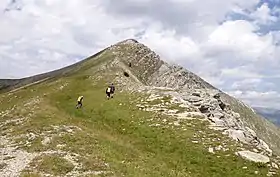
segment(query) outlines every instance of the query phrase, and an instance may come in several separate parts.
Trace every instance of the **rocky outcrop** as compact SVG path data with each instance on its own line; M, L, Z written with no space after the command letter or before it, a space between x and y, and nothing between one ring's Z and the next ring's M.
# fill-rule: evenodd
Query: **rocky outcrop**
M118 43L109 48L114 53L116 57L126 65L131 67L131 71L145 84L151 86L163 87L182 88L210 88L214 89L214 87L193 73L187 70L180 66L170 65L166 62L160 59L160 56L146 46L134 40L130 39L131 40L126 40Z
M206 88L210 88L214 89L214 87L208 83L191 72L179 66L174 66L176 65L171 66L166 63L164 63L158 70L149 77L149 84L152 85L162 87L170 87L178 89L187 89Z
M221 92L221 99L229 105L232 110L240 115L240 119L243 121L244 125L254 131L259 138L263 140L262 144L266 144L273 150L274 154L280 155L280 129L275 125L259 115L249 106L245 104L239 100L232 97L226 94Z
M268 156L272 156L272 151L268 145L261 139L257 135L255 131L245 125L239 114L232 110L228 104L224 103L220 96L220 92L216 90L210 89L197 89L180 91L170 90L170 88L166 88L166 90L161 90L155 89L158 87L152 87L148 88L144 88L148 93L152 94L147 101L152 101L158 99L164 100L150 108L146 108L145 110L150 111L158 111L167 115L175 115L179 119L207 119L210 123L210 128L222 131L226 135L227 135L238 142L250 146L263 154ZM178 109L170 109L170 104L176 104ZM164 102L165 98L170 98L170 102Z
M156 112L160 114L171 116L169 121L166 117L156 124L150 124L154 127L163 127L170 126L179 129L187 130L181 126L185 120L188 126L193 127L197 126L190 122L202 121L205 127L205 121L209 121L209 128L215 130L216 137L212 137L210 138L204 135L200 137L195 134L191 143L198 144L198 143L203 144L209 153L218 155L221 152L235 152L235 155L242 157L246 160L254 162L261 166L265 166L269 167L268 176L275 176L278 172L280 162L277 156L274 155L268 144L258 137L257 133L246 125L240 117L240 115L231 109L230 105L224 103L220 96L221 92L210 89L191 89L180 92L172 88L142 86L144 87L138 87L138 92L149 94L149 97L141 100L138 106L140 110ZM236 141L234 144L231 140L224 140L227 136ZM199 131L202 135L205 130L204 127ZM221 131L222 135L218 135L217 131ZM255 172L257 175L258 171Z

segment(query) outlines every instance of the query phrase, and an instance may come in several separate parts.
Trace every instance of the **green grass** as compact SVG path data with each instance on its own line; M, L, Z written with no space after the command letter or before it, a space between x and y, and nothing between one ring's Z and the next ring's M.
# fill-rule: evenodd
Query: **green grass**
M43 175L38 174L40 173L32 172L21 172L23 173L19 176L22 177L40 177Z
M41 158L39 163L38 161L38 170L42 171L43 172L48 174L52 174L57 176L58 175L64 175L71 171L74 167L73 164L62 158L57 156L51 155L53 156L49 155L51 156L45 156Z
M0 105L1 111L9 108L15 104L22 105L23 102L33 97L38 96L42 99L35 111L28 121L16 126L8 124L8 128L12 128L12 135L20 135L28 132L32 132L42 137L31 140L31 147L23 147L30 152L41 152L47 150L57 150L57 145L66 144L61 149L67 152L80 154L79 161L83 166L82 171L111 171L115 176L140 177L184 176L200 177L209 176L213 177L236 176L257 176L253 173L259 170L259 176L263 176L267 173L267 168L246 161L233 155L233 150L228 152L218 152L215 154L208 153L206 146L208 142L205 140L206 145L192 143L193 140L201 140L192 136L200 130L204 131L209 138L211 133L218 137L222 137L222 135L212 130L207 129L206 123L198 121L191 122L193 126L190 126L188 121L182 122L179 128L168 124L175 121L171 118L154 113L141 111L136 106L137 102L142 96L138 94L118 93L118 86L116 87L117 91L114 99L107 100L104 91L107 84L108 77L106 80L94 81L88 77L90 73L88 70L83 73L70 76L60 80L56 83L39 84L16 92L17 98L13 96L5 96L12 99L8 105ZM64 175L73 169L73 164L58 156L44 156L37 164L36 170L41 172ZM76 131L72 134L60 134L51 128L52 125L73 125L81 128L81 131ZM50 144L46 146L42 145L41 141L44 137L42 134L48 130L53 131L53 138ZM76 100L79 95L84 95L84 105L82 109L75 109ZM59 83L67 83L69 84L62 90L53 89L59 87ZM21 112L27 113L32 108L26 107ZM159 123L163 125L155 128L149 125ZM169 120L165 124L161 121L165 118ZM241 168L245 166L248 167L246 170ZM31 88L38 91L31 92ZM18 114L16 110L12 114ZM33 176L37 175L35 170ZM25 171L23 175L28 176ZM48 93L45 97L43 93ZM23 142L27 139L21 139Z

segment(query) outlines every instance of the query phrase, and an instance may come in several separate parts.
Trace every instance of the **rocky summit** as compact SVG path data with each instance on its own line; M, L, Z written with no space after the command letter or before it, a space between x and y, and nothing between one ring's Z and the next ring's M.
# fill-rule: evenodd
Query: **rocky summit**
M115 44L76 64L47 73L16 80L0 80L0 126L1 130L0 153L0 176L117 176L234 176L279 176L280 154L280 129L259 115L251 108L239 100L228 95L183 67L176 65L171 65L161 59L160 56L143 44L133 39L128 39ZM106 87L113 82L117 90L113 98L107 99L105 93ZM84 96L82 109L75 109L77 99L80 95Z

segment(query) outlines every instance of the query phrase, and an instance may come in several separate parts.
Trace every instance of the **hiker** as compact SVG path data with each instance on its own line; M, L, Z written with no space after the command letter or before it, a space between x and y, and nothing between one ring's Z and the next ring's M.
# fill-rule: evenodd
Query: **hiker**
M77 109L82 107L83 96L79 96L77 100L76 110Z
M111 94L112 96L111 97L112 99L115 91L115 87L113 83L112 83L110 87L111 88L110 92L111 90Z
M115 87L113 83L107 87L106 92L107 98L110 99L108 98L113 98L113 95L115 91Z
M111 87L109 85L106 90L107 99L109 99L111 94Z

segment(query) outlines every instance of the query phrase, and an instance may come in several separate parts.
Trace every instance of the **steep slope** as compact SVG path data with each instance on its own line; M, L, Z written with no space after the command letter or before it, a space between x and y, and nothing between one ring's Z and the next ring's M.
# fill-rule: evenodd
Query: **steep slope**
M279 126L280 126L280 110L275 109L271 108L272 109L268 108L254 107L254 110L256 110L256 112L264 117L275 124Z
M145 84L151 86L166 87L182 89L199 88L210 88L214 89L214 87L193 73L179 66L172 66L160 59L160 57L155 52L151 50L146 46L134 40L127 40L119 43L111 47L110 50L113 50L116 57L128 66L130 62L131 63L133 74L138 78Z
M1 133L0 144L0 176L45 176L49 175L56 176L215 176L262 176L278 174L279 160L261 140L257 130L256 134L243 124L262 126L260 134L273 132L263 125L253 124L262 118L254 117L244 117L233 111L234 107L225 103L236 105L238 109L250 110L245 106L232 101L236 100L224 94L194 74L178 66L170 66L164 62L150 49L134 40L126 40L109 47L100 53L74 65L49 73L3 84L5 88L0 96L0 129ZM112 82L116 84L117 92L113 99L107 100L105 96L105 87ZM79 95L83 95L85 99L83 108L79 110L75 109L76 100ZM242 142L238 142L228 136L238 138ZM274 138L273 142L264 141L270 144L278 141ZM258 153L250 153L245 150L251 150ZM248 157L251 161L242 159ZM277 135L277 128L273 131ZM275 147L279 147L276 142Z

